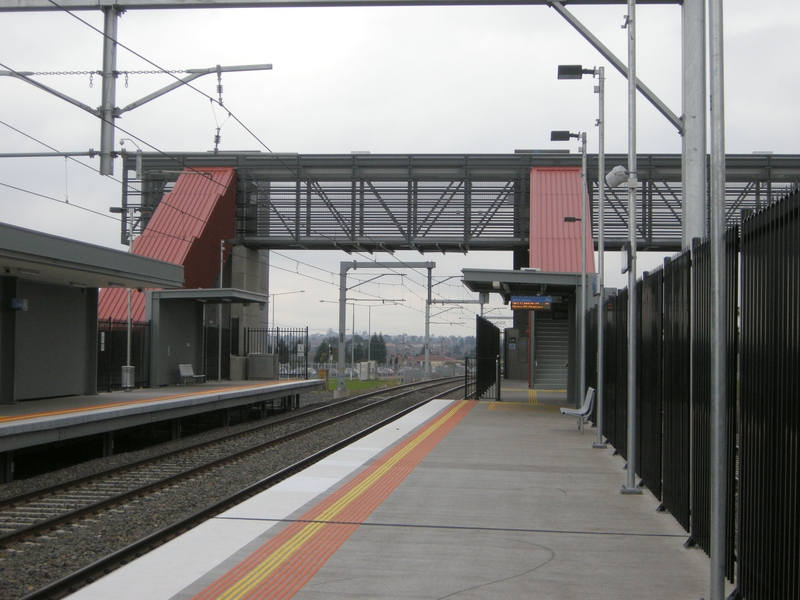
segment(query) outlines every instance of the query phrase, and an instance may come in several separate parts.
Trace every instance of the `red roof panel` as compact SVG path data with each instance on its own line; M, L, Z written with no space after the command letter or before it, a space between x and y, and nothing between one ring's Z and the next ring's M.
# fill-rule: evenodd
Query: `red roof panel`
M212 287L219 273L220 241L235 238L235 211L236 177L234 168L213 168L191 169L187 168L179 177L170 193L164 196L156 209L145 230L133 243L131 251L135 254L184 266L184 288L188 289ZM127 320L127 291L123 289L101 289L100 293L98 315L101 320L109 318ZM132 296L132 316L135 321L144 321L145 303L144 293L133 291ZM225 258L230 254L230 246L226 245Z
M529 266L545 272L581 272L581 225L586 226L586 270L590 273L595 271L594 254L588 205L586 223L563 221L566 216L581 218L582 186L581 169L572 167L552 168L532 168L530 176L530 237Z

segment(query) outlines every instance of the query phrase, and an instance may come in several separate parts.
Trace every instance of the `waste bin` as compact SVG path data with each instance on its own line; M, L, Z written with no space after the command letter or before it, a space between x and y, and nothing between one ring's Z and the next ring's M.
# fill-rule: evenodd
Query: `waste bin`
M122 366L121 369L122 369L121 386L125 391L129 391L135 387L135 366Z

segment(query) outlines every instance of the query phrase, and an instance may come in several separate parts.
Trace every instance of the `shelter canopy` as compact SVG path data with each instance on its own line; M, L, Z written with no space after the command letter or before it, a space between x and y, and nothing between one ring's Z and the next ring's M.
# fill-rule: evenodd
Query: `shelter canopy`
M5 224L0 225L0 275L51 284L88 288L125 287L138 288L180 288L183 284L183 267L165 262L134 255L129 253L38 232Z
M473 292L480 293L499 293L503 298L504 302L508 304L512 296L541 295L572 295L581 284L581 273L566 273L544 272L529 269L515 270L462 269L464 285ZM587 273L587 286L593 286L595 274Z

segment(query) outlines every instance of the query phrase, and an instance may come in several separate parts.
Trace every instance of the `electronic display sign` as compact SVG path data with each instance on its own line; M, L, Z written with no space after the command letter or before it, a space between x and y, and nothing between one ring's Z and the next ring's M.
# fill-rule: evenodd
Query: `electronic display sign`
M511 310L550 310L552 306L553 300L552 296L511 296Z

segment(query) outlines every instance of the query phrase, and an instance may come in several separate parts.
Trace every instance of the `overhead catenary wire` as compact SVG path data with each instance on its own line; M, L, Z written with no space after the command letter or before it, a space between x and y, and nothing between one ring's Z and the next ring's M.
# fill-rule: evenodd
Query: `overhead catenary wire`
M115 128L121 132L165 157L175 161L188 171L194 173L207 176L211 182L223 188L223 184L215 180L202 168L197 168L187 165L178 158L160 149L133 133L115 124ZM183 215L199 221L204 224L220 230L223 229L205 219L204 219L186 212L172 205L167 201L163 199L159 202L167 207L177 211ZM408 266L405 262L400 260L395 257L391 257L398 262L398 268L405 268L409 269L423 277L425 277L418 270ZM293 168L281 161L280 162L286 166L295 176L299 177L299 173ZM361 252L355 252L355 254L362 257L375 262L375 260ZM406 286L407 290L421 300L424 301L424 298ZM411 281L425 290L426 284L412 279ZM213 102L217 101L200 90L196 90ZM254 138L268 150L271 151L258 137L253 134ZM18 72L1 62L0 65L12 72ZM334 239L329 236L315 231L318 234L328 239ZM225 106L225 110L232 116L229 110ZM101 32L89 24L88 25L102 34ZM390 269L390 271L399 274L396 270ZM112 180L120 182L119 180L112 178ZM27 136L34 140L36 139L31 136ZM195 89L192 85L188 87ZM41 142L39 142L48 147L49 146ZM81 21L85 23L82 19L77 19ZM14 127L15 131L19 131Z
M216 99L189 83L183 83L189 88L198 93L209 100L212 104L216 103L227 111L228 117L233 119L258 143L268 152L273 153L272 149L227 107L222 104L221 95L221 87L218 82L218 90L220 94L220 98ZM170 72L151 60L127 46L121 43L117 40L113 40L116 45L124 49L162 72L170 75L178 81L181 81L175 74ZM47 0L53 5L71 16L96 32L107 39L107 34L78 16L68 9L60 5L54 0ZM298 178L301 178L298 171L278 158L279 162ZM418 283L422 288L427 286L423 283ZM120 128L115 123L115 127L121 131L125 131ZM315 231L318 234L330 239L329 237ZM355 253L367 258L363 253ZM166 156L169 156L166 153L160 152ZM155 148L149 144L147 144L151 148ZM403 265L403 261L397 261ZM367 239L372 239L369 235Z
M188 87L194 91L209 99L212 105L216 103L226 110L228 117L233 119L264 148L271 153L272 151L265 143L230 110L222 104L221 99L217 100L189 83L183 83ZM138 141L160 154L173 160L175 160L185 168L198 173L202 173L202 169L196 169L185 164L180 160L166 152L162 151L138 136L120 127L115 123L116 129ZM118 46L130 52L134 55L155 67L158 70L150 72L168 74L179 80L175 74L182 71L168 71L127 46L116 41L115 42ZM71 16L92 29L101 35L107 38L106 34L60 5L52 0L49 0L53 5L67 13ZM162 199L161 203L174 210L177 210L188 217L193 218L213 227L214 225L205 220L181 210L171 205ZM410 267L403 261L393 257L398 263L398 269L403 268L410 269L418 275L425 276L418 271ZM425 299L409 287L403 283L403 287L422 301L426 301ZM291 172L299 178L299 173L293 168L282 161L279 161ZM409 277L408 279L419 287L426 288L426 284ZM110 216L84 207L79 207L92 213L99 214L105 217ZM375 260L361 252L355 252L356 255L362 256L370 260ZM29 192L42 197L47 198L47 196L33 192ZM76 161L88 168L93 168L80 161ZM389 269L390 271L400 275L396 269ZM436 294L439 297L445 297L437 291ZM315 231L326 238L333 239L325 235ZM270 264L257 259L261 264ZM15 72L4 64L3 66L13 72ZM302 276L314 279L306 274ZM18 188L14 188L23 191L29 191ZM59 201L53 198L48 198L52 200ZM162 232L161 235L169 235ZM255 260L248 257L247 260ZM120 181L113 178L111 179L115 181ZM121 221L119 218L114 220ZM178 236L169 236L173 238ZM327 285L331 282L325 282ZM134 73L134 71L129 72ZM220 184L219 182L214 182Z

